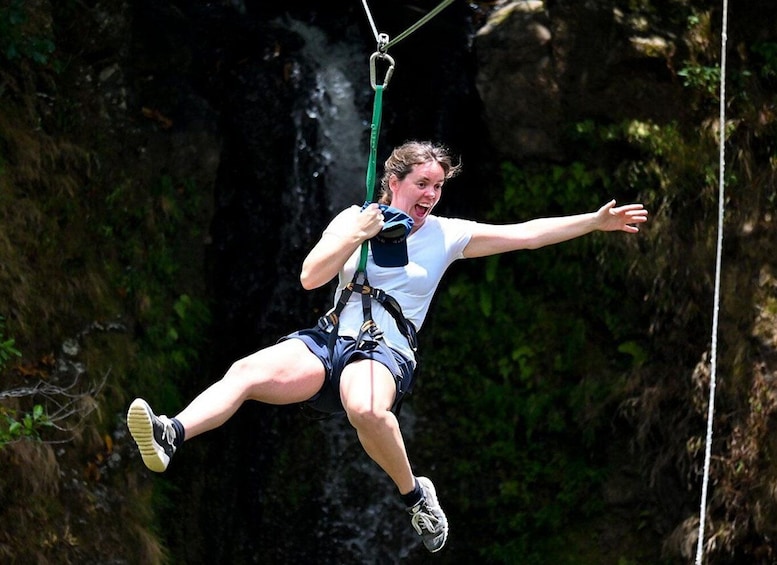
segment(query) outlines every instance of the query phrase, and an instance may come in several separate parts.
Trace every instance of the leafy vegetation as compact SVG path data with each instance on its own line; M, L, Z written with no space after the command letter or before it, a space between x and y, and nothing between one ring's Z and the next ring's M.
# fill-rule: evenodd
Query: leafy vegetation
M40 439L40 429L53 425L46 413L45 414L43 405L35 404L31 412L21 415L0 406L0 414L3 416L4 422L0 422L0 448L11 442L24 438L35 439Z
M177 182L168 176L162 176L151 185L149 192L139 191L126 181L108 192L104 202L105 212L94 227L94 236L103 250L110 250L114 262L111 266L111 280L120 296L137 308L134 315L143 329L138 344L140 351L132 378L135 388L157 397L166 398L169 403L177 402L179 381L197 362L210 320L209 308L204 300L191 294L197 288L181 282L192 269L190 261L196 260L189 249L189 241L202 239L200 224L197 219L201 211L201 197L193 182ZM166 375L166 379L159 379L157 375Z
M35 404L29 414L0 406L0 446L0 450L8 443L24 438L39 438L41 428L53 425L45 413L43 405ZM21 353L15 346L15 339L5 336L5 318L0 315L0 376L12 358L21 358ZM0 393L0 399L4 396Z
M762 64L759 65L761 77L765 79L773 79L777 78L777 42L771 42L766 41L757 43L752 46L752 52L762 59Z
M15 357L21 357L21 353L15 346L15 340L4 335L5 331L5 318L0 315L0 372L1 374L11 359Z
M0 531L0 556L19 555L41 561L83 562L111 552L116 539L110 543L86 521L71 525L66 517L71 512L95 513L108 522L125 520L152 525L151 482L126 482L122 474L115 472L116 460L131 461L126 441L114 442L114 433L122 438L127 398L142 391L173 402L180 394L178 386L198 362L211 320L200 271L205 212L199 186L157 171L145 173L134 163L127 171L122 164L125 140L112 144L93 132L106 130L101 116L75 119L68 137L52 135L34 119L36 100L49 100L23 91L32 72L47 74L49 69L31 70L20 57L1 71L15 88L13 96L0 100L0 293L11 338L0 330L0 446L0 466L15 470L0 476L3 527ZM160 562L160 543L155 537L132 528L119 535L137 562ZM122 500L100 501L109 485ZM68 111L79 111L75 105L65 106Z
M51 30L46 28L46 22L40 19L45 15L38 11L33 9L29 2L22 0L9 0L0 7L0 51L7 60L13 60L22 57L30 59L36 63L43 64L47 63L55 49L55 45L50 36Z

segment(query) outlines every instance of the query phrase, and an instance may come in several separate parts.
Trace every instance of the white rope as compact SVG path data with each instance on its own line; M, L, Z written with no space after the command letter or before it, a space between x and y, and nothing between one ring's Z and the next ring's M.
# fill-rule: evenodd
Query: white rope
M725 184L724 180L725 158L726 116L725 112L726 98L725 92L726 72L726 49L728 18L728 0L723 0L723 6L721 40L720 89L719 142L719 161L718 230L716 260L713 317L711 351L710 385L708 407L705 457L699 520L699 528L697 544L696 565L701 565L704 552L704 543L706 512L706 504L709 481L714 412L717 365L717 346L718 324L720 301L720 278L723 235Z
M434 8L394 39L389 42L387 36L379 33L369 8L367 0L362 0L362 2L366 15L376 40L383 52L411 34L434 17L453 2L455 0L443 0ZM387 42L383 44L381 35L384 35Z
M367 0L362 0L362 2L365 12L367 18L373 32L374 37L376 42L380 41L379 40L379 33L376 26L372 15L368 5Z

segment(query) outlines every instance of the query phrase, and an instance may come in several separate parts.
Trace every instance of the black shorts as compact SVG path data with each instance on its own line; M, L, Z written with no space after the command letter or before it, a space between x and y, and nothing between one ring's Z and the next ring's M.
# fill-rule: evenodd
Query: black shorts
M319 328L315 327L291 333L280 339L282 341L293 338L302 340L311 352L319 358L325 368L325 380L321 389L305 403L316 410L331 414L345 412L340 397L339 388L342 371L349 362L361 359L370 359L379 362L388 368L394 377L397 389L395 399L390 411L397 413L402 400L412 387L414 375L414 363L403 355L387 346L382 340L377 342L369 341L357 349L355 339L347 336L337 336L331 354L329 347L330 334Z

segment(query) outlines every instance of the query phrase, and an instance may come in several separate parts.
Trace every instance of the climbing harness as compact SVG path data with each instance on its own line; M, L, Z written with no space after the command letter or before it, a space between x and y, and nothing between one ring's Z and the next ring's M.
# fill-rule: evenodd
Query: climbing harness
M330 339L330 345L336 338L340 315L354 291L361 295L364 320L356 339L358 348L362 344L367 334L375 341L382 339L383 334L372 319L371 310L371 300L377 301L394 319L400 332L407 340L412 350L416 353L417 347L417 337L416 330L412 323L404 317L401 307L397 301L383 290L370 286L367 280L365 271L357 271L353 280L345 286L334 309L319 319L319 327L324 330L331 330Z
M718 227L714 295L711 353L710 383L708 407L705 454L699 520L699 525L695 565L701 565L704 552L704 540L707 494L709 481L715 398L717 363L717 342L720 295L721 263L725 204L725 184L724 180L725 162L725 146L726 116L725 111L726 99L725 90L726 68L726 49L728 18L728 0L723 0L721 44L720 100L719 113L719 166Z

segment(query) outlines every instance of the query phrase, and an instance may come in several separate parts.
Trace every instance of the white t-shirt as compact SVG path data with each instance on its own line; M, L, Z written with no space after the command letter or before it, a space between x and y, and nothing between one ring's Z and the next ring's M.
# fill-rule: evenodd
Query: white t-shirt
M475 221L441 217L430 215L419 229L409 235L407 242L409 263L403 267L380 267L373 262L371 248L368 253L366 272L371 287L382 289L400 304L404 315L419 331L426 317L435 292L444 273L454 261L463 258L463 251L470 240ZM386 344L413 360L414 355L407 341L399 331L393 318L378 302L372 299L372 316L379 329L383 331ZM363 322L363 315L360 295L353 292L340 317L339 334L356 337ZM335 293L334 305L339 298L343 287L352 280L359 263L361 246L345 264L339 273L338 289ZM331 223L325 232L336 233L338 224L345 216L360 212L358 206L342 211Z

